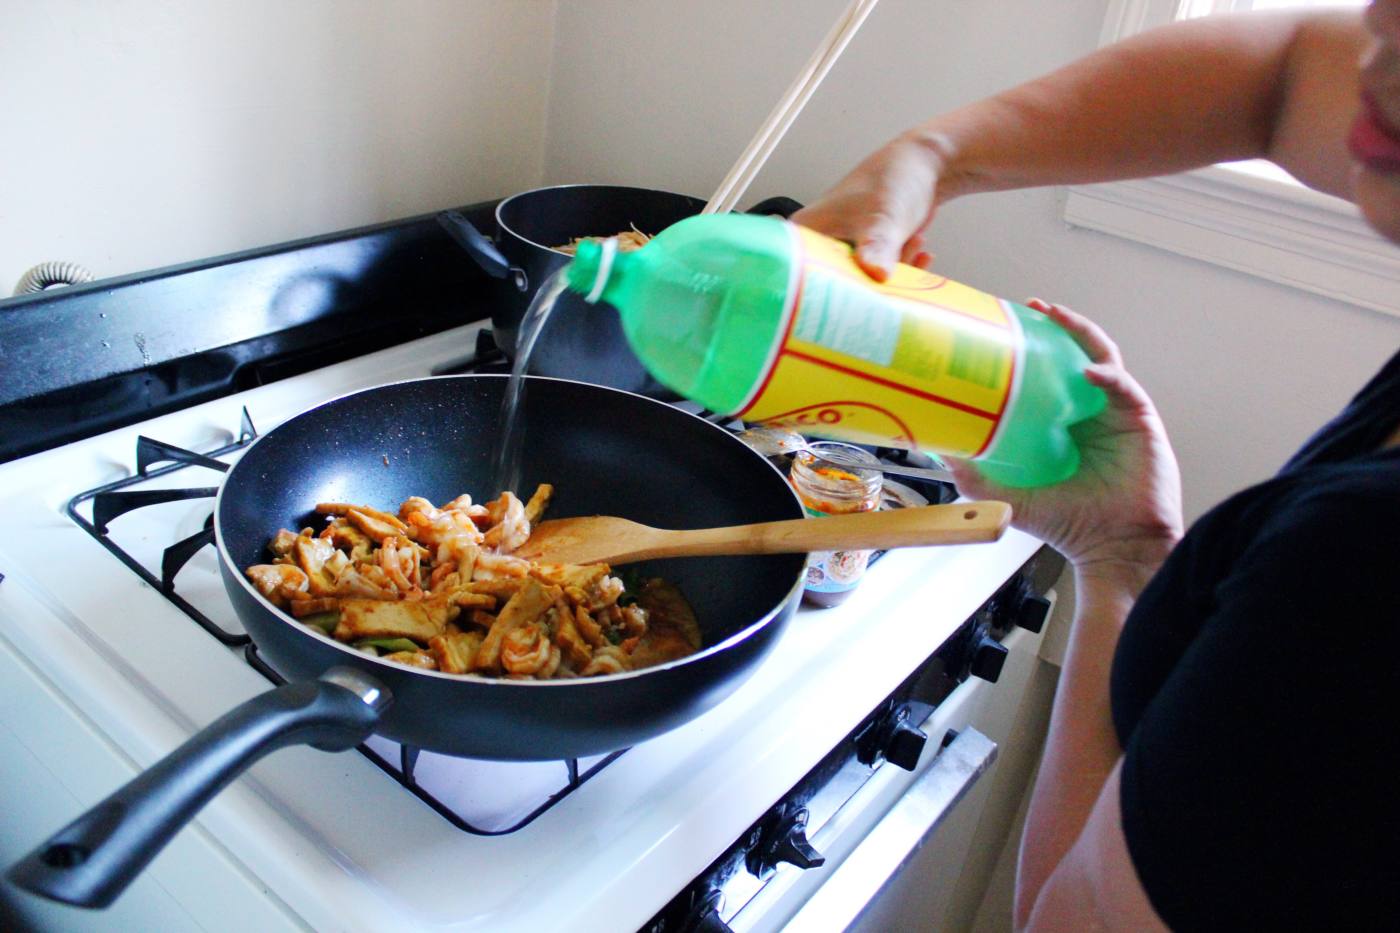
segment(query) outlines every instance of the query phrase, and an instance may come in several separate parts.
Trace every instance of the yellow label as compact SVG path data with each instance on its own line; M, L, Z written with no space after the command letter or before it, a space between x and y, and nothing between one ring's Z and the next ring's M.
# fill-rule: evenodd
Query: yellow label
M739 415L747 421L790 427L798 431L862 443L916 448L973 457L987 448L1009 402L1020 354L1021 336L1014 316L1000 299L912 266L898 265L886 283L873 282L855 263L850 246L792 224L800 271L788 294L783 326L775 342L766 374Z

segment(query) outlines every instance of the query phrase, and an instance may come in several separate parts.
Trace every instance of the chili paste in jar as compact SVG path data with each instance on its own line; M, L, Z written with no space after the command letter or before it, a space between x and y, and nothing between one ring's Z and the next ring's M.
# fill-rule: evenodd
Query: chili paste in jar
M883 484L877 458L859 447L833 442L817 442L793 457L789 478L809 517L819 518L825 516L877 510L881 503ZM809 557L803 601L818 607L831 607L844 602L861 582L872 551L866 550L813 552ZM820 458L823 449L839 450L842 454L873 464L870 470L837 467Z

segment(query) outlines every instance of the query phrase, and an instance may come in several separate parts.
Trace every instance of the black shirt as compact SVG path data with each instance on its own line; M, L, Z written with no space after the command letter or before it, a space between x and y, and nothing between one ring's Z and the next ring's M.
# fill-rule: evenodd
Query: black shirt
M1400 920L1400 545L1400 449L1378 450L1400 420L1400 356L1398 352L1341 414L1305 445L1275 478L1228 499L1197 522L1146 588L1125 623L1112 668L1111 697L1115 729L1126 752L1120 779L1123 828L1133 864L1156 911L1173 929L1395 929Z

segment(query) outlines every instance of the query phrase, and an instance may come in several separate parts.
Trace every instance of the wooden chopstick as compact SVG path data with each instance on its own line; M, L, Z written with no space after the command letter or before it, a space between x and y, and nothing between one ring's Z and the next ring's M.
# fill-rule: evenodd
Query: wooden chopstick
M818 48L769 115L704 208L702 213L726 212L732 210L849 42L879 0L852 0Z
M768 116L701 213L711 213L731 210L795 116L802 108L834 59L831 52L844 46L843 38L853 33L851 27L862 7L873 6L873 0L854 0L845 10L791 85Z

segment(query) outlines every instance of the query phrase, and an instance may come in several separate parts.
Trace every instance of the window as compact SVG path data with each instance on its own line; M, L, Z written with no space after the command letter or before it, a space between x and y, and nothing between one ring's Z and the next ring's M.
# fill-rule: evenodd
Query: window
M1364 6L1367 0L1181 0L1177 19L1186 19L1220 13L1286 9L1315 8L1352 8Z
M1400 252L1369 229L1353 205L1308 189L1268 162L1227 163L1169 177L1073 188L1066 197L1065 220L1072 225L1106 232L1376 310L1400 316ZM1100 44L1106 44L1175 20L1231 12L1308 7L1361 8L1367 0L1112 0Z

